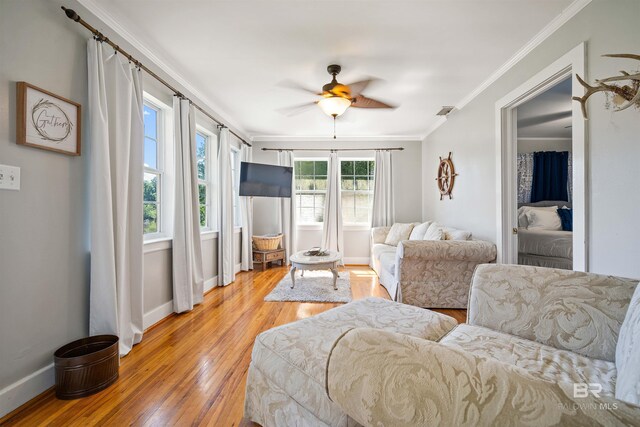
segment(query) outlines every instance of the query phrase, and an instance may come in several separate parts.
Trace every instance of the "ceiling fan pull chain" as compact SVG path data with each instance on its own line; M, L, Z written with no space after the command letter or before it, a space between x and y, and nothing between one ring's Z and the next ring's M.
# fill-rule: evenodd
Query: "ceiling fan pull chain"
M333 139L336 139L336 117L334 114L333 119L333 127L334 132Z

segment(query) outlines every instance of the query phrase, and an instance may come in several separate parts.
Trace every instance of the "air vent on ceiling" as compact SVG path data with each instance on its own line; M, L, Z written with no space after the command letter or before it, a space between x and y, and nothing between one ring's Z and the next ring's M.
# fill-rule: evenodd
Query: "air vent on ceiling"
M443 106L441 110L437 113L437 115L442 116L446 116L456 107L452 106Z

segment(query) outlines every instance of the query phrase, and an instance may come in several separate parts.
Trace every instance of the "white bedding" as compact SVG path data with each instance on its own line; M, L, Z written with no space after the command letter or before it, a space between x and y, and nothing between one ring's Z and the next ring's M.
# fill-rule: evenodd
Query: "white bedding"
M535 229L518 228L518 250L520 254L526 254L549 257L563 258L572 260L573 256L572 249L572 231L562 231Z

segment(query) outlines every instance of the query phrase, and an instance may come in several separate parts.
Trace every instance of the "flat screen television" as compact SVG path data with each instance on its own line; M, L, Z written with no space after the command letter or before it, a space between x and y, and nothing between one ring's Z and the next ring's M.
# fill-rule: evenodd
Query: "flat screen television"
M291 197L292 189L293 167L287 167L256 163L241 162L239 196L274 197Z

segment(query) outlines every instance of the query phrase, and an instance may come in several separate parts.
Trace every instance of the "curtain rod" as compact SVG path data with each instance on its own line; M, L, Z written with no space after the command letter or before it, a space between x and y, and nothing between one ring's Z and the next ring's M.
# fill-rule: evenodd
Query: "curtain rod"
M346 151L401 151L405 149L403 147L383 148L345 148L329 149L331 148L323 149L318 149L310 148L312 149L296 148L298 149L290 148L268 148L264 147L261 151L280 151L278 152L287 151L327 151L331 152Z
M80 17L74 10L61 6L67 17L80 24L93 33L97 40L108 43L115 51L120 53L126 57L131 62L172 91L177 96L186 99L198 110L223 128L228 127L210 114L201 107L191 100L187 98L179 91L172 86L167 82L113 42L107 37L95 28L80 18ZM230 133L237 137L244 144L250 147L253 146L246 141L239 135L229 128Z

